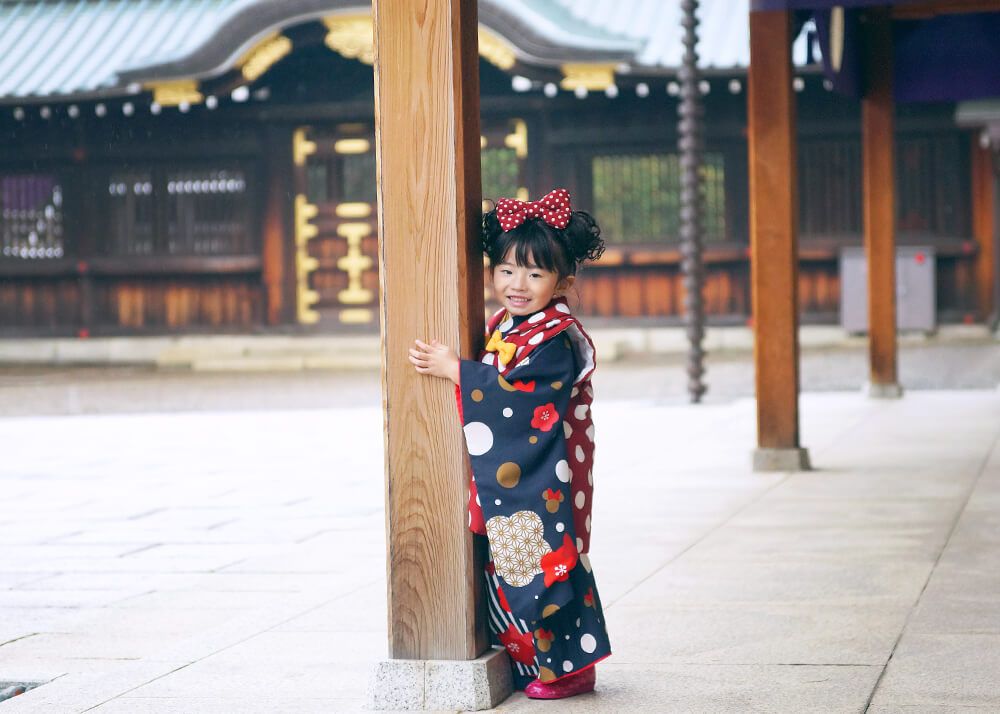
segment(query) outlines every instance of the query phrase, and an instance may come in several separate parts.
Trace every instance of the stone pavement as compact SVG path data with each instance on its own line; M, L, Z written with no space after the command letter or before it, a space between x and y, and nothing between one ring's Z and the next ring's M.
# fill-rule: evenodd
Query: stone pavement
M755 430L751 400L694 407L645 400L597 401L598 438L593 558L616 654L600 667L599 692L562 703L510 698L499 711L716 712L927 712L1000 710L1000 403L1000 391L982 390L910 392L900 401L869 401L856 393L809 393L802 398L803 439L818 470L802 474L752 474L748 465ZM0 705L0 712L160 712L344 712L361 710L370 664L385 655L384 552L380 412L376 407L8 417L0 419L0 553L0 682L47 682Z
M381 388L377 368L205 372L185 369L160 369L138 366L20 366L0 366L0 417L112 413L260 410L344 407L381 403ZM991 389L1000 383L1000 340L975 338L920 342L910 339L900 344L899 359L900 380L907 389ZM644 400L663 405L687 403L687 377L683 354L632 356L615 360L600 352L595 384L599 399ZM868 375L867 348L863 345L829 348L804 347L800 355L802 391L858 391ZM707 353L707 403L716 404L754 395L752 355L748 352L722 351Z

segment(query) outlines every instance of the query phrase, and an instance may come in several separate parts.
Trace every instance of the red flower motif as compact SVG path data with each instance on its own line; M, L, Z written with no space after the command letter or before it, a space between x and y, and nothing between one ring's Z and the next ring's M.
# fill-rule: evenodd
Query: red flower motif
M499 636L502 643L512 658L516 661L524 665L530 665L534 664L535 652L532 635L529 633L521 633L516 630L513 625L509 625L506 631Z
M539 429L546 432L550 431L559 420L560 417L556 409L554 403L549 403L535 408L533 418L531 422L532 428Z
M527 392L529 393L534 391L536 384L535 380L527 382L523 382L522 380L516 380L510 385L515 389L522 392Z
M594 600L593 587L587 589L588 590L584 597L584 606L594 608Z
M558 549L543 556L540 561L540 565L544 573L544 587L550 587L553 583L567 580L570 572L576 565L578 560L578 553L573 541L568 534L564 534L563 545Z
M511 613L511 608L509 604L501 587L498 585L497 590L498 599L499 603L504 610Z

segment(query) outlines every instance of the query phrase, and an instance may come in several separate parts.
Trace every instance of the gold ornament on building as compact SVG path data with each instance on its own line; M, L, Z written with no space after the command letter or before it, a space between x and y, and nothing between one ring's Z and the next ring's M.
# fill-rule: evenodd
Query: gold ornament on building
M362 279L364 272L371 269L374 263L370 257L362 253L362 239L372 233L371 223L349 222L339 225L336 232L347 240L347 255L337 260L337 267L348 274L348 287L338 293L338 298L341 303L348 305L366 305L372 302L374 295L371 290L362 287ZM368 322L371 318L370 310L355 308L341 311L341 320L345 322Z
M311 141L306 138L306 128L297 128L293 134L293 160L296 166L304 166L308 157L316 152L317 146L315 142Z
M504 145L508 148L513 148L518 159L522 159L527 156L528 148L528 142L527 129L525 121L521 119L515 119L512 133L509 134L504 137Z
M600 91L606 89L614 84L614 74L615 64L603 63L568 63L561 66L564 77L560 84L563 89L568 90L584 89L590 91Z
M260 42L244 55L237 64L244 78L249 82L253 82L265 73L271 66L291 52L293 44L289 38L279 34L273 34Z
M503 70L510 70L516 62L516 55L511 45L503 38L480 25L478 36L480 56L492 64Z
M349 202L338 204L335 209L335 213L338 217L345 218L366 218L370 216L372 212L371 204L363 202Z
M332 50L349 59L356 59L371 66L374 61L374 36L372 19L370 15L335 15L322 19L328 31L324 43Z
M309 275L318 268L318 260L308 254L308 242L318 234L318 228L311 222L318 212L318 207L309 203L305 195L297 194L295 198L294 214L296 255L297 297L297 319L302 324L314 324L319 321L320 315L313 307L319 300L319 293L309 287Z
M203 101L203 96L199 90L197 80L189 79L184 79L146 84L146 89L153 91L153 102L163 107L172 106L178 106L182 104L197 104Z
M367 153L371 148L371 144L369 140L364 138L346 138L334 141L334 151L339 154L358 154Z

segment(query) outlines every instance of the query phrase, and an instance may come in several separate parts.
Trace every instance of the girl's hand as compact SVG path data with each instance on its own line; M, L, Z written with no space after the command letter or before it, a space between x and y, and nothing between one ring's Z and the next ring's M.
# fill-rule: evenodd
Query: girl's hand
M418 373L449 379L457 386L460 378L460 361L457 353L448 346L435 339L429 344L415 339L415 348L409 348L409 360L414 366Z

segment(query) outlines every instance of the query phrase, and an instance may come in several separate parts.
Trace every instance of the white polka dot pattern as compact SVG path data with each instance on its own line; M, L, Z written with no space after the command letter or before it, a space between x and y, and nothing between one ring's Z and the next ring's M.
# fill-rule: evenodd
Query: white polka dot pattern
M492 431L484 422L470 422L464 426L464 429L469 453L474 456L478 456L486 453L492 448L494 439Z
M556 188L537 201L523 202L517 199L505 198L499 198L496 203L496 215L503 231L510 231L517 227L529 218L539 218L552 227L563 230L568 225L572 212L569 192L562 188Z

